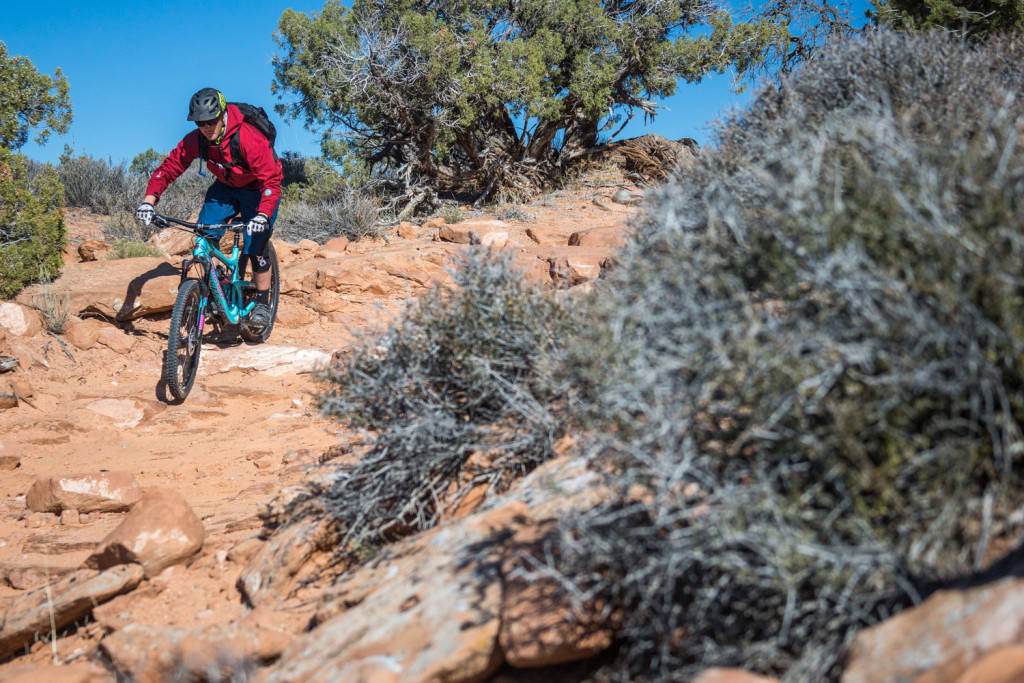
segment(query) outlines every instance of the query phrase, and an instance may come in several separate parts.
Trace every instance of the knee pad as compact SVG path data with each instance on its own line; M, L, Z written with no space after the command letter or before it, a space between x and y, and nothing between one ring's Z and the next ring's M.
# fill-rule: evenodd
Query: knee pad
M271 269L271 263L267 256L266 251L262 254L258 255L250 255L250 258L252 265L254 273L265 273Z

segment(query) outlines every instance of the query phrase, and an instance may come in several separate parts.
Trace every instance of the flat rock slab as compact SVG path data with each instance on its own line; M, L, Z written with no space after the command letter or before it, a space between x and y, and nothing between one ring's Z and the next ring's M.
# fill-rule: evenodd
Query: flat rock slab
M39 636L51 634L51 614L56 628L60 629L88 614L94 606L135 588L145 578L141 565L134 564L120 566L104 572L82 569L55 582L51 586L39 588L15 597L7 602L3 615L3 624L0 628L0 658L6 658Z
M62 292L66 289L70 295L70 311L78 315L92 311L119 320L127 320L172 309L180 279L178 269L164 258L142 257L109 261L104 260L67 265L59 278L51 286L55 291ZM26 288L17 298L18 302L33 307L42 291L39 285Z
M142 492L132 473L125 471L111 471L42 478L33 483L26 495L26 507L36 512L49 512L58 513L64 510L75 510L79 512L124 512L142 498Z
M253 347L244 346L222 349L205 345L201 357L201 372L226 372L234 370L244 371L248 370L257 371L272 376L282 376L314 371L326 365L332 354L319 349L261 345Z
M501 591L499 572L502 541L528 520L525 506L517 502L463 519L459 524L444 526L385 549L380 556L334 586L324 598L315 630L293 642L263 680L281 683L288 681L444 681L450 683L485 680L504 660L497 642Z

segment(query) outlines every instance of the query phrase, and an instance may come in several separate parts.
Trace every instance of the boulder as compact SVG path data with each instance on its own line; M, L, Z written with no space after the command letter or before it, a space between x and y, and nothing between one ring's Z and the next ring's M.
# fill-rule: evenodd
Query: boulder
M58 514L67 509L77 510L81 513L94 512L121 512L129 509L141 499L142 492L132 474L126 471L112 471L96 473L42 478L36 480L26 494L26 507L34 512L50 512Z
M503 221L495 219L472 219L455 224L447 224L440 226L437 237L439 241L470 245L482 245L497 248L503 247L508 242L510 231L509 225Z
M861 632L856 636L845 657L847 664L840 678L842 683L869 683L898 680L956 681L970 667L987 653L1001 647L1020 643L1024 637L1024 579L1008 578L970 589L938 591L921 604Z
M589 229L575 232L570 235L567 243L571 246L594 247L621 247L625 242L628 233L622 228L617 226L609 226Z
M92 238L84 241L79 245L77 250L81 261L86 262L96 261L104 257L105 253L111 249L112 245L102 240Z
M193 253L194 237L192 233L177 229L171 228L167 228L155 234L148 241L149 244L156 247L169 257L182 256Z
M599 256L571 255L558 257L550 259L551 278L562 288L572 287L599 278L606 258Z
M128 355L136 343L136 338L115 327L106 326L99 330L97 337L97 341L101 344L122 355Z
M155 488L148 491L126 516L124 520L102 541L97 549L84 563L89 568L104 569L122 564L135 563L141 564L147 578L152 578L168 567L186 560L201 549L204 537L202 522L179 493L165 488Z
M173 307L180 279L178 268L165 259L150 257L141 257L109 261L105 260L68 265L53 286L67 289L70 293L70 313L77 315L93 312L119 320L126 320L169 310ZM40 285L32 285L18 295L17 302L33 307L41 292Z
M99 572L87 569L79 570L48 585L11 598L7 601L0 627L0 659L4 659L39 638L49 636L54 628L59 629L87 615L95 606L117 595L135 588L144 578L142 568L137 565L126 565L107 571Z
M574 618L569 596L560 581L550 575L532 576L533 565L527 561L529 557L544 558L552 550L556 528L554 523L526 526L518 530L504 548L501 569L503 587L499 639L507 664L517 668L534 668L581 660L596 655L610 646L614 640L617 619L604 619L600 614L602 605L589 604Z
M87 350L92 348L97 344L100 326L93 321L89 320L84 321L80 319L75 319L65 330L63 335L67 342L81 350Z
M401 221L397 227L396 231L399 237L408 240L413 240L419 237L419 231L417 226L412 223L405 221Z
M334 252L344 252L347 248L349 244L349 240L344 237L337 237L329 240L323 245L323 251Z
M478 513L384 548L374 559L340 578L323 596L316 618L317 628L296 638L264 679L278 681L333 681L380 680L469 682L486 680L502 663L501 651L497 644L501 587L497 579L503 540L529 520L525 506L516 502Z
M20 337L31 337L38 333L42 330L42 324L39 314L29 306L11 302L0 303L0 326L9 334Z
M236 680L231 674L243 675L245 668L254 662L267 663L276 658L292 640L291 635L248 623L196 627L188 629L178 628L163 628L133 623L108 635L100 642L99 649L116 670L136 681L203 680Z

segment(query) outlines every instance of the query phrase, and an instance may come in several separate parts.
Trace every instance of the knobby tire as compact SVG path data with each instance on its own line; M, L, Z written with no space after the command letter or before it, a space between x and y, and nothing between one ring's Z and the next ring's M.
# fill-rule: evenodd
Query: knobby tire
M193 386L198 370L202 340L202 333L199 328L202 298L201 289L198 281L189 278L180 285L171 318L167 349L164 361L163 378L170 393L179 400L185 399Z
M270 310L270 323L264 327L250 325L246 320L240 321L239 328L241 336L247 341L253 343L262 343L268 339L274 326L278 304L280 289L279 267L275 249L272 242L268 242L268 256L271 266L271 281L270 294L268 306ZM246 293L245 304L255 298L256 294L255 285ZM255 273L253 279L255 280Z

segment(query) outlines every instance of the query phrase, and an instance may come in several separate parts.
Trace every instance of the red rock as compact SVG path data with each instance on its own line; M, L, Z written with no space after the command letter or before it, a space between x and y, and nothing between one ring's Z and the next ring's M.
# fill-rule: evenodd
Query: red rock
M204 537L202 522L179 493L165 488L155 488L148 491L126 516L124 520L101 542L98 548L85 562L86 567L102 569L126 563L138 563L143 566L147 578L154 577L166 568L186 560L201 549Z
M149 240L149 244L156 247L169 256L182 256L193 252L194 239L191 233L181 230L171 228L167 228L153 235Z
M124 471L105 472L38 479L26 493L26 506L32 511L60 513L64 510L71 509L81 512L119 512L127 510L142 498L142 492L131 473Z
M712 668L702 672L694 679L692 683L777 683L778 679L761 676L740 669L720 668Z
M6 302L0 304L0 328L14 336L31 337L38 333L42 330L42 324L38 313L30 307L18 303Z
M620 247L626 242L627 231L620 226L609 226L578 231L571 234L568 240L569 246L596 247Z
M397 229L397 233L402 239L411 240L418 238L419 234L417 226L407 221L399 222Z
M108 261L104 260L68 265L52 287L67 288L70 293L70 313L77 315L87 312L95 312L110 318L126 320L170 310L174 303L180 278L178 268L162 258L143 257ZM42 290L39 285L32 285L18 295L17 302L33 307Z
M60 628L81 618L90 612L94 606L137 586L143 579L142 569L135 564L103 572L99 572L83 569L68 575L48 585L17 596L7 601L0 629L0 658L6 658L28 643L45 634L50 634L53 627Z
M135 345L136 339L117 328L107 326L99 330L97 337L97 341L118 353L122 355L127 355Z
M1021 683L1024 679L1024 645L1014 644L992 650L968 668L960 677L956 679L956 683Z
M323 250L333 252L344 252L350 243L348 239L344 237L338 237L328 240L323 246Z
M501 571L503 583L499 639L506 660L511 667L534 668L581 660L594 656L611 645L615 634L615 619L606 623L599 614L598 606L590 605L588 611L570 621L571 608L569 598L560 582L550 577L525 577L521 573L532 569L523 556L544 557L546 545L553 541L554 523L520 528L504 547Z
M72 345L81 350L87 350L95 346L98 340L99 330L98 326L92 322L79 321L70 324L64 332L63 336Z
M1004 579L972 589L938 591L919 606L904 611L885 621L859 633L847 653L847 664L840 679L842 683L871 683L896 680L913 680L917 683L936 683L954 681L986 653L1002 646L1019 643L1024 635L1024 579Z
M104 254L112 248L110 244L98 239L87 239L80 244L77 250L81 261L86 262L95 261L103 257Z

